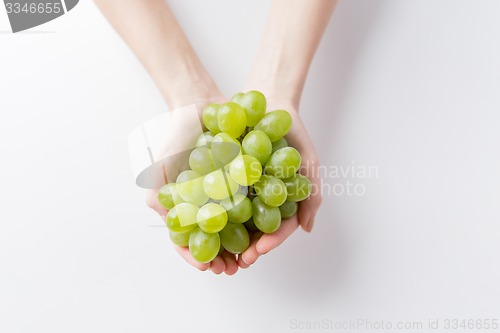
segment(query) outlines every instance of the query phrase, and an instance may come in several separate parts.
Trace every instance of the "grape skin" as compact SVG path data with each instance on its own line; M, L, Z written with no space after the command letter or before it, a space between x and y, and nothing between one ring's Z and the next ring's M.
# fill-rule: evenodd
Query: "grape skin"
M201 263L207 263L211 261L218 255L221 245L220 238L218 233L207 233L197 227L191 233L189 239L189 250L191 254L194 259Z
M254 157L250 155L241 155L232 161L230 165L230 175L233 180L240 185L247 186L255 184L260 178L262 174L262 166L258 160Z
M257 196L252 202L253 212L253 221L256 227L261 231L265 233L272 233L280 227L281 223L281 214L279 208L270 206L266 204Z
M229 222L219 233L220 239L223 246L228 252L235 254L239 254L245 251L249 246L249 234L244 225Z
M265 114L263 118L257 123L254 129L263 131L269 138L272 143L282 138L288 133L292 126L292 119L290 115L287 111L283 110L276 110Z
M249 220L252 216L252 205L250 199L244 195L238 193L233 196L229 198L223 199L219 204L226 210L228 217L228 221L235 223L243 223Z
M266 173L277 177L282 179L291 177L299 170L301 163L301 157L299 152L295 148L291 147L287 147L276 150L271 156L267 162L265 169Z
M266 204L273 207L278 207L284 203L287 198L287 189L284 183L279 179L275 177L267 175L265 175L253 186L259 198Z
M233 102L229 102L222 105L219 110L217 114L218 126L221 131L229 135L234 138L238 138L245 130L247 123L245 111L240 105Z
M261 164L265 164L271 155L272 151L272 144L268 136L262 131L256 130L251 130L245 137L242 141L242 150L244 154L251 155L258 159Z
M208 233L216 233L222 230L225 226L228 220L228 217L226 211L223 207L218 204L214 203L208 203L200 208L197 214L196 220L200 228L204 231Z
M310 196L312 189L312 184L310 180L306 177L299 174L292 175L293 176L283 180L287 189L287 200L290 201L300 202L306 199Z

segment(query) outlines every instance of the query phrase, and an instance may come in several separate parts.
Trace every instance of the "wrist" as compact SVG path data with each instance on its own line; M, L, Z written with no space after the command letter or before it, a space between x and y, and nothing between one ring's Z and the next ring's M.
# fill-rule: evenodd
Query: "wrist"
M283 68L277 67L273 68L269 65L265 66L257 66L258 70L253 71L246 85L246 90L256 90L261 91L272 105L278 105L282 104L289 105L297 109L299 105L305 81L304 76L299 73L294 72L294 69L290 68Z
M291 110L298 110L300 103L301 93L302 89L298 89L284 85L277 84L267 81L262 81L259 83L256 82L254 83L251 82L247 83L245 91L256 90L261 92L265 95L267 102L268 110L280 109Z
M194 77L186 77L178 80L172 80L173 84L168 84L160 89L163 96L169 108L170 109L174 109L191 104L195 104L199 107L203 107L208 104L213 103L221 103L225 100L220 91L211 79L201 79Z

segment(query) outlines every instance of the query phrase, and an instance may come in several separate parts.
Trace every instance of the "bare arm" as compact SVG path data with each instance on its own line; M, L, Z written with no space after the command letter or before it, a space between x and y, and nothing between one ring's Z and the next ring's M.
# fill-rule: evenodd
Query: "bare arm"
M223 99L213 80L207 72L190 44L165 0L94 0L101 11L138 57L154 80L167 103L170 108L174 108L195 102L199 102Z
M222 102L224 99L216 85L205 69L191 46L172 12L164 0L95 0L97 5L113 26L139 58L155 82L168 105L172 109L189 104L195 103L202 107L211 102ZM229 275L235 274L238 269L235 256L227 252L215 258L211 263L203 264L194 260L187 248L175 246L176 250L187 262L201 270L211 269L216 275L225 272ZM166 209L159 204L156 190L149 193L147 203L164 218L167 213Z
M252 71L247 86L248 90L253 89L262 91L268 98L268 109L285 109L289 111L294 120L292 129L286 137L289 144L299 150L302 156L302 164L300 172L310 178L313 184L313 193L309 199L300 202L297 216L282 221L280 228L272 234L265 234L258 238L253 239L250 246L239 258L239 266L245 269L255 262L259 256L276 248L300 226L306 231L310 232L314 224L316 214L322 202L321 187L321 181L318 170L319 162L314 146L298 113L301 96L309 68L320 41L335 7L337 0L273 0L266 30Z
M310 65L336 4L337 0L273 0L266 29L247 87L251 89L261 90L267 96L281 100L286 100L292 102L294 106L298 107L301 95Z

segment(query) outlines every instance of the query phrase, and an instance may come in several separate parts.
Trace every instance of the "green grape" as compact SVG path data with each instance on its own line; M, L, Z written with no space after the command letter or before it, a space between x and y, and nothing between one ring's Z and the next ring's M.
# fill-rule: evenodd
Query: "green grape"
M218 254L219 256L223 254L224 250L225 250L222 244L221 242Z
M287 189L284 183L279 179L275 177L267 175L263 175L262 177L254 186L256 193L263 202L268 205L274 207L278 207L284 203L287 198Z
M189 243L189 239L191 231L185 232L174 232L170 230L169 231L169 236L172 242L178 246L187 247Z
M260 130L267 134L272 143L284 137L288 133L292 126L292 118L288 112L284 110L276 110L265 114L263 118L255 125L254 130Z
M233 102L227 102L221 106L217 114L218 124L219 129L223 132L229 134L232 138L238 138L245 130L247 121L245 111L240 105Z
M195 143L195 147L202 147L207 146L205 147L211 148L211 143L215 135L215 134L210 131L205 131L207 132L202 133L197 139Z
M240 101L245 94L241 92L234 94L231 99L231 102L234 102L241 105L240 102Z
M241 224L237 224L229 222L219 233L221 243L226 250L231 253L235 254L239 254L245 251L249 246L250 241L248 232L245 227Z
M244 224L245 228L249 231L255 232L260 231L255 224L252 218L251 219L245 222Z
M213 138L211 146L212 154L215 163L216 160L220 164L226 165L236 158L240 153L241 148L240 143L229 135L225 133L219 133Z
M202 175L207 174L215 170L215 166L213 162L212 154L210 149L205 147L199 147L194 149L191 153L189 157L189 165L193 171L197 172Z
M244 186L248 186L256 183L260 178L262 174L262 166L260 162L254 157L250 155L240 155L231 162L230 167L230 175L233 180L237 183Z
M167 215L165 221L167 226L169 230L180 233L192 231L196 226L196 218L199 208L193 204L187 203L180 203L170 210Z
M197 215L197 221L200 228L204 231L208 233L214 233L218 232L223 229L226 224L228 220L228 216L225 209L220 205L216 203L208 203L200 208Z
M249 220L252 216L252 205L250 199L244 195L237 193L231 197L224 199L219 204L227 211L228 221L235 223L243 223Z
M207 263L211 261L218 255L221 245L220 238L218 233L207 233L199 228L195 228L191 233L189 240L189 249L191 254L193 258L199 262L203 263Z
M284 219L289 218L295 215L297 215L296 214L298 210L298 206L297 202L289 201L285 201L279 208L281 213L281 217Z
M273 153L279 149L283 148L288 147L288 143L285 138L282 138L272 143L272 153Z
M301 163L301 157L299 152L295 148L291 147L286 147L278 150L274 152L266 163L265 168L266 174L272 175L281 179L288 178L297 172L300 167Z
M251 127L255 126L264 115L266 110L267 103L264 95L258 91L249 91L241 96L237 97L237 103L241 105L244 109L246 113L247 119L247 126Z
M207 129L213 133L217 133L221 132L218 125L218 113L221 107L221 105L217 104L210 104L204 108L202 115L202 119L203 123Z
M235 194L239 189L238 184L231 178L229 174L219 169L206 175L203 181L203 188L206 194L212 199L217 200L221 200L229 197Z
M192 170L188 170L181 172L177 178L176 183L177 183L176 187L179 194L185 201L193 204L198 206L202 206L204 204L208 201L208 197L203 190L203 177L198 173Z
M180 195L179 194L176 187L176 183L170 183L163 185L160 189L158 193L158 200L162 206L168 210L172 209L175 205L184 201Z
M306 177L299 174L295 174L291 177L287 178L283 180L286 186L288 195L287 196L287 201L293 201L298 202L306 199L310 196L312 189L312 184L310 180Z
M261 231L265 233L272 233L280 227L281 223L281 214L279 208L270 206L266 204L257 196L252 202L253 212L253 221L256 227Z
M244 138L242 142L242 150L244 154L251 155L258 159L261 164L265 164L271 155L272 151L272 144L268 136L264 132L257 130L253 130L248 133Z

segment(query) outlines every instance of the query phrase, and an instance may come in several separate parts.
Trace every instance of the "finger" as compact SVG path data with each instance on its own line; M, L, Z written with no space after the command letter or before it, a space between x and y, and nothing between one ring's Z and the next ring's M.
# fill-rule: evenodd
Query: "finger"
M308 231L311 232L314 226L315 218L316 215L313 215L310 219L307 226Z
M256 250L260 255L265 254L277 247L281 244L297 229L299 225L298 219L295 215L294 217L284 220L283 220L279 229L273 233L269 234L264 234L258 241L256 245Z
M223 260L224 258L225 266L225 274L229 276L234 275L238 270L238 266L235 255L228 252L229 251L224 251L222 255Z
M297 217L298 215L298 221L300 225L304 231L309 232L307 228L311 214L310 199L308 199L308 200L300 202Z
M195 260L192 256L187 247L182 247L175 245L174 246L174 247L181 257L187 262L196 268L202 271L206 271L210 266L210 264L208 263L201 263Z
M321 205L322 201L322 197L321 193L317 192L313 192L311 197L299 203L299 208L298 212L299 222L304 231L309 232L312 230L314 219L318 210Z
M218 256L214 258L210 264L210 270L214 273L218 275L225 271L226 266L225 262L223 258L219 256Z
M240 254L238 257L238 261L237 261L239 268L245 269L249 267L250 267L250 265L246 263L242 260L242 256Z
M256 248L256 245L258 241L262 234L262 233L258 232L253 235L248 249L241 255L241 259L248 265L250 265L254 264L260 255Z

